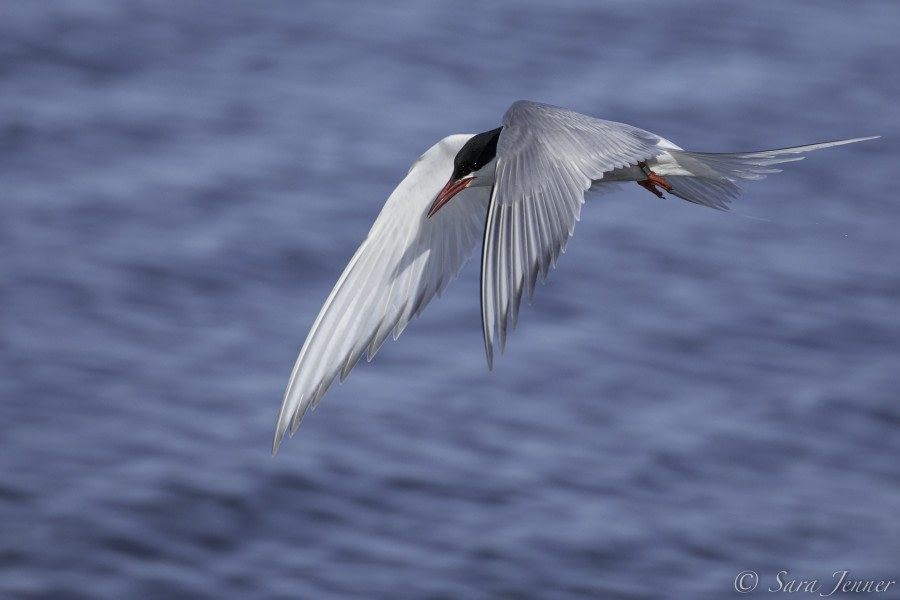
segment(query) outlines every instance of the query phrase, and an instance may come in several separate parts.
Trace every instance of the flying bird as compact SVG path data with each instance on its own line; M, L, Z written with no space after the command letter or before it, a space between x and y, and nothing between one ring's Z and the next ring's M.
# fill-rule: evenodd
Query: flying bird
M457 275L481 238L481 299L483 334L488 367L492 369L494 346L503 351L509 327L515 327L523 294L530 304L539 274L543 282L571 236L587 193L622 182L634 182L661 198L666 192L690 202L722 210L739 194L737 180L755 180L780 171L772 165L801 160L805 152L879 137L854 138L759 152L705 153L686 151L665 138L630 125L593 118L567 109L521 100L507 109L500 127L482 133L449 135L419 157L391 195L322 307L307 337L291 373L276 426L273 454L288 430L293 435L307 410L315 407L336 377L343 381L365 352L370 361L390 334L396 339L408 324Z

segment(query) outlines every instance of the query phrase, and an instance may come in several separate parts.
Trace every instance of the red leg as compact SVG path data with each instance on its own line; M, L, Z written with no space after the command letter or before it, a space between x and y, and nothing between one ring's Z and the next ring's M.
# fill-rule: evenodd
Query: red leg
M647 177L647 179L637 181L637 183L660 198L664 198L664 195L658 190L656 186L661 187L667 191L672 191L673 188L671 184L662 177L658 175L648 168L645 162L638 162L637 165L643 171Z

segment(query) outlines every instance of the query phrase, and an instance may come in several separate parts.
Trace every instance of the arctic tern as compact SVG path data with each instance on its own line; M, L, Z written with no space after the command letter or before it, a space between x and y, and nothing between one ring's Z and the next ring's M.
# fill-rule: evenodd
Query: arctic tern
M666 192L693 203L724 210L739 193L737 180L756 180L781 170L772 165L801 160L808 151L873 139L880 136L847 139L759 152L705 153L686 151L665 138L630 125L590 117L567 109L520 100L507 109L500 127L482 133L450 135L431 147L414 164L392 194L326 300L307 337L291 374L276 426L273 454L288 430L293 435L307 410L316 406L336 377L345 378L365 352L370 361L390 334L396 339L411 320L455 278L481 238L481 299L483 334L488 367L492 368L495 344L503 351L509 326L515 327L523 294L530 304L538 275L544 280L572 234L587 193L618 182L635 182L661 198Z

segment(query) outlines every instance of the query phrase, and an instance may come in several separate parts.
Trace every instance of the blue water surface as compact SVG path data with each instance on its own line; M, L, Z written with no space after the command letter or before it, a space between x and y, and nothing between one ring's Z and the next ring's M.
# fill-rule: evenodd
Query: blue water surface
M735 577L745 570L759 573L759 598L782 571L827 585L839 569L861 579L900 580L900 200L896 191L900 125L900 4L891 1L691 2L324 2L209 0L0 2L0 599L221 598L261 599L736 598ZM387 196L419 154L446 134L489 130L517 98L547 102L651 130L695 151L755 150L880 133L881 140L817 152L768 180L750 183L731 214L653 196L634 184L588 202L566 255L521 319L493 373L484 365L476 262L402 335L330 393L274 459L269 447L284 385L309 325Z

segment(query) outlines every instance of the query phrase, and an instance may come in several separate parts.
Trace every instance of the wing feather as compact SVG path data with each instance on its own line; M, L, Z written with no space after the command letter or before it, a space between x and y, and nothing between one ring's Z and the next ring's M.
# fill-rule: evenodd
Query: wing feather
M470 256L482 233L490 194L489 187L465 189L431 218L426 217L428 208L451 174L454 156L471 135L456 135L445 138L422 155L390 196L367 236L348 264L321 310L306 339L291 374L277 423L272 452L276 452L285 432L294 433L307 410L315 407L335 378L343 381L365 353L370 361L389 336L398 337L413 317L418 316L433 297L440 294Z
M545 281L550 265L554 266L573 232L586 191L608 171L632 165L660 154L659 137L629 125L596 119L560 108L520 100L513 104L505 115L497 149L496 175L486 222L482 260L482 318L488 366L492 367L495 336L502 353L510 321L515 326L523 292L530 303L533 296L537 274Z

